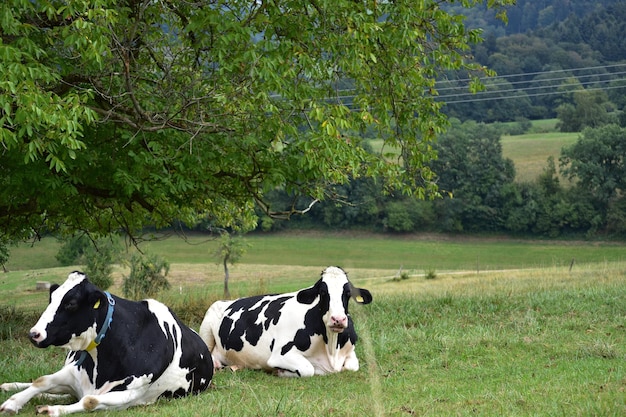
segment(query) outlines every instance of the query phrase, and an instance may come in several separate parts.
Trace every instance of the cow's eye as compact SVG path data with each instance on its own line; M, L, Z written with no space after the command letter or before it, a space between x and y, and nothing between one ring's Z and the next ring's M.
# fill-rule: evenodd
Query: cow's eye
M75 312L78 308L78 304L76 300L71 300L67 302L66 302L64 306L64 309L69 312Z

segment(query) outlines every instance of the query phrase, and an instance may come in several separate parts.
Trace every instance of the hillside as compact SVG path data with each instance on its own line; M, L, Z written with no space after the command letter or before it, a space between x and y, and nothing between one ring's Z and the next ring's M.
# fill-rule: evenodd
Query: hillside
M493 33L499 36L522 33L557 24L573 17L581 18L599 10L602 10L612 5L620 3L620 0L604 0L600 1L586 0L559 0L545 1L517 0L515 5L506 8L509 24L505 24L500 20L496 18L496 12L487 10L484 5L467 10L458 5L449 5L446 9L465 14L467 24L471 27L481 28L487 33Z

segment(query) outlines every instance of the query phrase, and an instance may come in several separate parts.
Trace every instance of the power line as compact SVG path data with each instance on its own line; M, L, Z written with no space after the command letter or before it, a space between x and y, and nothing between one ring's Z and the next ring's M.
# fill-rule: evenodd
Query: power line
M581 88L574 90L552 91L537 93L525 93L529 89L506 90L506 92L514 92L514 94L506 95L498 97L470 97L465 99L448 101L443 102L447 105L452 104L469 103L491 101L497 101L513 99L518 99L532 97L536 97L568 94L581 92L596 91L603 91L624 88L626 88L626 84L622 85L612 86L592 87L593 84L603 83L617 81L626 81L626 77L618 80L611 80L587 82L578 84L577 86L589 85L591 87L585 88ZM350 103L343 102L344 105L351 110L355 110L356 108L350 99ZM333 99L342 102L341 97ZM504 91L495 91L491 93L500 93ZM561 86L552 86L556 88ZM345 96L348 97L355 97L353 96ZM446 96L451 97L452 95Z
M449 101L443 102L447 104L468 103L486 101L493 101L513 99L519 98L534 97L554 95L573 93L581 92L594 91L600 91L616 89L622 88L626 88L626 85L622 85L620 86L592 87L590 88L574 90L562 91L557 91L541 93L530 94L516 95L512 95L500 97L489 97L461 100Z
M483 91L475 93L463 93L438 96L437 99L444 99L450 97L456 98L463 97L475 97L483 95L489 95L506 93L511 92L519 93L536 90L540 90L561 88L565 88L561 93L568 93L574 90L566 90L567 87L589 86L597 84L626 81L626 78L617 78L619 79L599 80L594 80L582 82L577 84L565 85L560 84L558 85L534 86L519 88L514 88L501 90ZM626 85L614 87L617 88L626 87ZM535 96L533 93L528 96ZM626 75L626 72L622 73ZM559 91L554 93L560 93ZM492 98L498 98L497 96Z
M535 80L536 79L531 80L506 82L494 83L487 83L487 88L493 87L514 85L522 84L537 83L543 83L559 81L568 80L572 78L572 76L565 76L563 77L554 78L550 78ZM584 75L575 76L574 78L579 79L577 80L593 77L607 77L621 75L626 73L626 71L618 71L620 72L606 73L600 73ZM457 90L466 87L464 86L457 86L453 87L446 87L437 89L438 92L450 90ZM474 93L464 93L470 95Z
M588 91L608 90L626 88L626 85L620 86L593 86L599 84L604 84L612 82L625 82L626 78L616 78L600 80L579 81L583 79L593 77L613 77L626 74L626 70L614 72L597 72L589 74L569 75L563 77L527 80L510 81L498 83L487 84L487 88L506 85L510 86L522 84L562 81L575 77L580 83L571 86L587 86L588 88L558 91L548 91L533 93L526 93L530 91L568 87L568 85L533 85L516 88L511 88L503 90L481 91L474 93L469 92L449 93L437 96L434 100L443 101L447 104L453 104L503 100L566 94ZM563 73L574 73L584 71L590 71L605 70L626 67L626 63L618 64L573 68L513 74L480 78L481 82L496 80L504 80L522 77L558 74ZM336 90L337 95L326 100L340 102L351 110L356 109L353 102L357 94L340 94L350 92L356 92L355 88ZM469 78L454 80L439 80L434 84L467 82L473 80ZM463 89L468 86L452 86L436 88L437 92ZM497 97L483 97L486 95L505 94L512 93L508 95ZM448 98L455 98L450 101L444 99ZM467 97L462 99L458 97Z
M481 82L511 78L516 78L530 76L534 76L585 71L596 70L622 67L626 67L626 63L616 64L565 69L540 71L536 72L520 73L504 75L498 75L491 77L480 77ZM474 79L468 78L467 78L453 80L447 79L435 81L435 85L445 83L459 83L472 81ZM575 76L576 78L617 74L618 73L604 72L597 72L593 74ZM336 89L336 93L353 92L357 90L354 88ZM540 82L552 80L558 80L570 78L569 76L556 79L555 78L549 79L531 80L535 82ZM452 86L448 87L441 87L437 88L437 91L444 91L450 89L456 89L460 86ZM531 81L509 81L510 84L526 83Z
M610 90L622 88L626 88L626 85L606 86L600 86L598 85L616 82L626 82L626 78L622 78L601 80L592 80L581 82L569 87L574 87L587 86L587 88L567 89L568 85L554 85L530 86L519 88L514 88L502 90L484 91L474 93L468 92L453 94L446 94L435 97L435 100L443 101L447 104L472 103L475 102L494 101L532 97L536 97L569 94L578 92L591 91ZM620 72L608 74L593 74L586 76L580 76L583 78L593 76L618 75L626 74L625 70ZM355 96L339 96L334 99L339 101L343 101L347 99L351 102ZM528 93L529 91L554 89L556 88L566 88L561 91L546 91L534 93ZM506 94L503 96L483 97L486 95L495 95L498 94ZM351 103L346 105L352 109ZM455 98L452 100L445 100L448 98ZM506 85L504 82L498 85ZM467 98L457 99L460 97L465 97ZM564 80L570 77L563 77ZM506 95L508 92L513 94Z
M597 66L585 67L572 68L568 69L552 70L533 72L512 74L502 75L498 75L491 77L480 77L479 79L482 81L494 79L510 78L540 75L569 72L574 72L591 70L604 69L626 66L626 62L621 64L617 64ZM450 80L442 80L436 81L436 84L441 83L463 82L467 82L472 81L472 78L464 78L466 79Z

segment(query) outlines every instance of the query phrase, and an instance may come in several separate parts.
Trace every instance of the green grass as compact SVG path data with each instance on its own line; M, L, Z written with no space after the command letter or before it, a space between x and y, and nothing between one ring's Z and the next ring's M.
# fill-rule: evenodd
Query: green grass
M501 140L503 152L503 156L513 160L516 170L516 181L521 182L534 180L542 173L547 166L546 162L549 156L553 157L558 168L558 161L562 148L574 144L580 133L547 132L549 133L532 133L515 136L503 136Z
M443 235L411 235L399 236L365 233L349 233L293 232L289 233L247 235L246 239L250 245L239 263L243 265L284 265L322 268L329 265L338 265L348 269L356 268L397 271L401 268L422 272L426 269L435 271L512 269L569 265L574 258L576 263L593 263L626 260L625 245L620 243L551 241L528 241L495 237L487 238L456 238ZM146 242L141 245L142 250L162 255L171 263L210 265L220 270L216 260L212 255L218 243L206 235L192 234L184 241L177 237L153 242ZM11 248L11 257L7 265L10 271L24 270L23 277L32 281L50 278L51 272L39 267L52 268L59 267L54 257L45 254L54 252L53 247L59 248L55 239L45 238L33 247L26 245Z
M558 122L558 119L554 118L553 119L549 119L535 120L531 121L532 125L529 133L553 132L556 131L556 126ZM517 123L516 121L512 123Z
M361 339L356 349L361 362L361 371L304 379L282 379L256 371L218 372L214 378L215 388L197 396L176 400L160 400L156 404L121 412L126 416L269 416L412 416L517 416L624 415L626 411L626 335L624 331L626 284L626 264L624 244L590 242L534 242L492 238L451 239L444 236L416 236L394 237L365 234L306 234L250 235L250 251L231 269L231 290L235 296L293 290L313 283L326 264L343 264L356 285L370 289L375 301L368 306L352 305L351 312ZM12 248L12 272L0 275L0 290L6 310L0 332L0 382L27 381L60 368L65 354L58 348L36 349L24 337L34 319L30 311L43 311L48 293L32 291L37 280L61 281L75 267L54 267L55 240L45 239L36 245ZM191 235L187 244L176 238L145 244L144 249L163 254L173 263L169 277L172 289L158 296L196 330L205 309L221 295L222 267L210 259L212 241L201 235ZM22 414L34 413L34 406L50 401L36 398L22 410ZM116 268L114 292L118 294L123 268ZM393 280L401 264L409 279ZM27 269L33 259L48 269ZM25 318L16 318L16 309L25 311ZM0 393L0 403L11 394ZM105 417L119 412L98 412ZM570 271L571 258L577 259Z
M489 273L439 276L429 280L421 277L395 282L385 279L372 279L367 286L374 293L374 302L366 306L353 305L350 309L361 338L356 350L362 364L359 371L305 379L281 379L262 372L246 371L219 371L214 378L215 388L197 396L176 400L161 400L155 405L134 408L124 412L99 412L98 415L153 416L412 416L620 416L626 414L626 335L624 331L626 284L626 264L608 263L601 266L569 268L557 267L512 273ZM62 362L61 349L38 350L22 339L0 342L0 381L27 380L57 369ZM50 402L39 398L26 405L21 413L32 414L35 405ZM0 402L9 397L9 393L0 393Z

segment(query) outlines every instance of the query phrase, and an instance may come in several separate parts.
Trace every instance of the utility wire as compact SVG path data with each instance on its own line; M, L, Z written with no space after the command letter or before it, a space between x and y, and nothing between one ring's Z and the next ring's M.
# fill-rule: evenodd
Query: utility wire
M613 77L626 74L626 70L613 72L608 72L608 69L620 69L626 67L626 63L617 64L574 68L512 74L490 77L483 77L479 79L486 84L486 90L473 93L465 91L456 93L451 92L468 87L463 85L435 87L436 92L451 91L435 97L436 101L443 101L447 104L453 104L503 100L534 97L568 94L577 92L607 90L626 88L626 85L608 86L592 86L599 84L617 82L626 82L626 77L585 81L579 82L583 79L593 77ZM568 85L561 84L555 85L534 85L517 88L510 88L502 90L489 90L489 87L510 86L533 83L544 83L567 80L573 77L580 81L572 87L589 86L585 89L567 90ZM351 110L357 109L353 102L357 94L343 94L357 91L353 88L336 90L337 95L326 100L342 103ZM562 74L569 74L562 77L511 81L506 80L523 77ZM472 78L464 78L455 80L437 80L435 85L469 82ZM548 91L533 93L526 93L530 91L551 89L555 88L565 88L561 91ZM598 71L590 74L572 75L582 71ZM483 97L487 95L495 95L498 94L505 94L505 96L495 97ZM494 80L505 80L505 82L487 83ZM452 97L452 100L445 100Z
M521 73L502 75L498 75L491 77L481 77L478 79L482 82L512 78L516 78L530 76L534 76L576 72L614 68L626 67L626 63L619 64L615 64L599 66L582 67L567 69L541 71L537 72ZM469 82L473 80L470 78L463 78L461 79L447 79L435 81L435 85L446 83L447 84ZM580 75L574 76L577 78L595 76L602 76L616 74L609 72L594 72L596 73L585 75ZM534 82L540 82L552 80L556 80L553 78L551 79L546 79L519 81L510 81L511 84ZM355 88L336 89L336 93L355 92ZM452 86L448 87L435 87L439 91L444 91L448 89L454 89L459 87L457 86ZM571 76L566 76L557 79L566 79L571 78Z
M561 84L557 85L535 86L519 88L513 88L500 90L482 91L475 93L466 92L457 94L450 94L438 96L437 99L445 99L449 97L457 98L462 97L477 97L483 95L489 95L506 93L511 92L515 92L515 93L539 90L563 88L562 93L568 93L575 90L568 90L567 87L589 86L597 84L626 81L626 78L618 78L620 79L600 80L594 80L581 82L577 84L565 85ZM614 88L626 87L626 85L613 87ZM492 98L498 98L497 96ZM473 98L469 99L473 101Z
M488 90L480 91L475 93L467 92L452 93L436 96L437 101L451 97L455 98L464 97L470 97L467 101L473 101L482 95L488 95L501 94L511 92L519 93L536 90L542 90L560 88L564 88L564 90L559 92L547 92L544 94L567 93L581 90L567 90L567 87L589 86L596 84L626 81L626 78L617 78L619 79L597 80L591 80L568 85L559 84L555 85L531 86L518 88L514 88L499 90ZM331 98L332 100L341 101L350 101L357 97L356 95L342 95ZM619 88L626 87L626 83L624 86L613 86L607 89ZM626 74L626 71L615 74L620 75ZM538 96L543 94L531 94L528 96ZM488 84L487 89L493 86ZM497 85L509 85L503 83ZM493 99L497 99L501 97L493 97ZM455 100L456 103L462 100ZM457 89L461 89L463 87L457 87ZM563 78L568 79L569 77Z
M581 92L594 91L602 91L622 88L626 88L626 85L619 86L593 87L590 88L574 90L562 91L557 91L541 93L530 94L516 95L512 95L500 97L488 97L471 99L461 100L445 101L445 104L469 103L485 101L493 101L513 99L519 98L534 97L554 95L573 93Z
M565 69L523 73L512 74L502 75L498 75L491 77L483 77L479 78L481 81L506 78L510 78L551 74L559 73L572 72L592 70L613 68L626 66L626 63L622 63L618 64L615 64L598 66L584 67ZM436 81L436 84L441 83L464 82L468 82L473 80L470 78L463 78L465 79L451 80L442 80Z
M531 84L544 83L568 80L574 78L579 80L587 78L596 77L611 77L619 75L626 74L626 71L618 71L620 72L609 73L593 74L574 76L569 76L554 78L550 78L526 81L501 82L491 83L486 83L487 88L502 86L506 86L522 84ZM465 88L467 86L456 86L452 87L437 88L437 92L452 90L457 90ZM474 93L465 93L470 95Z

